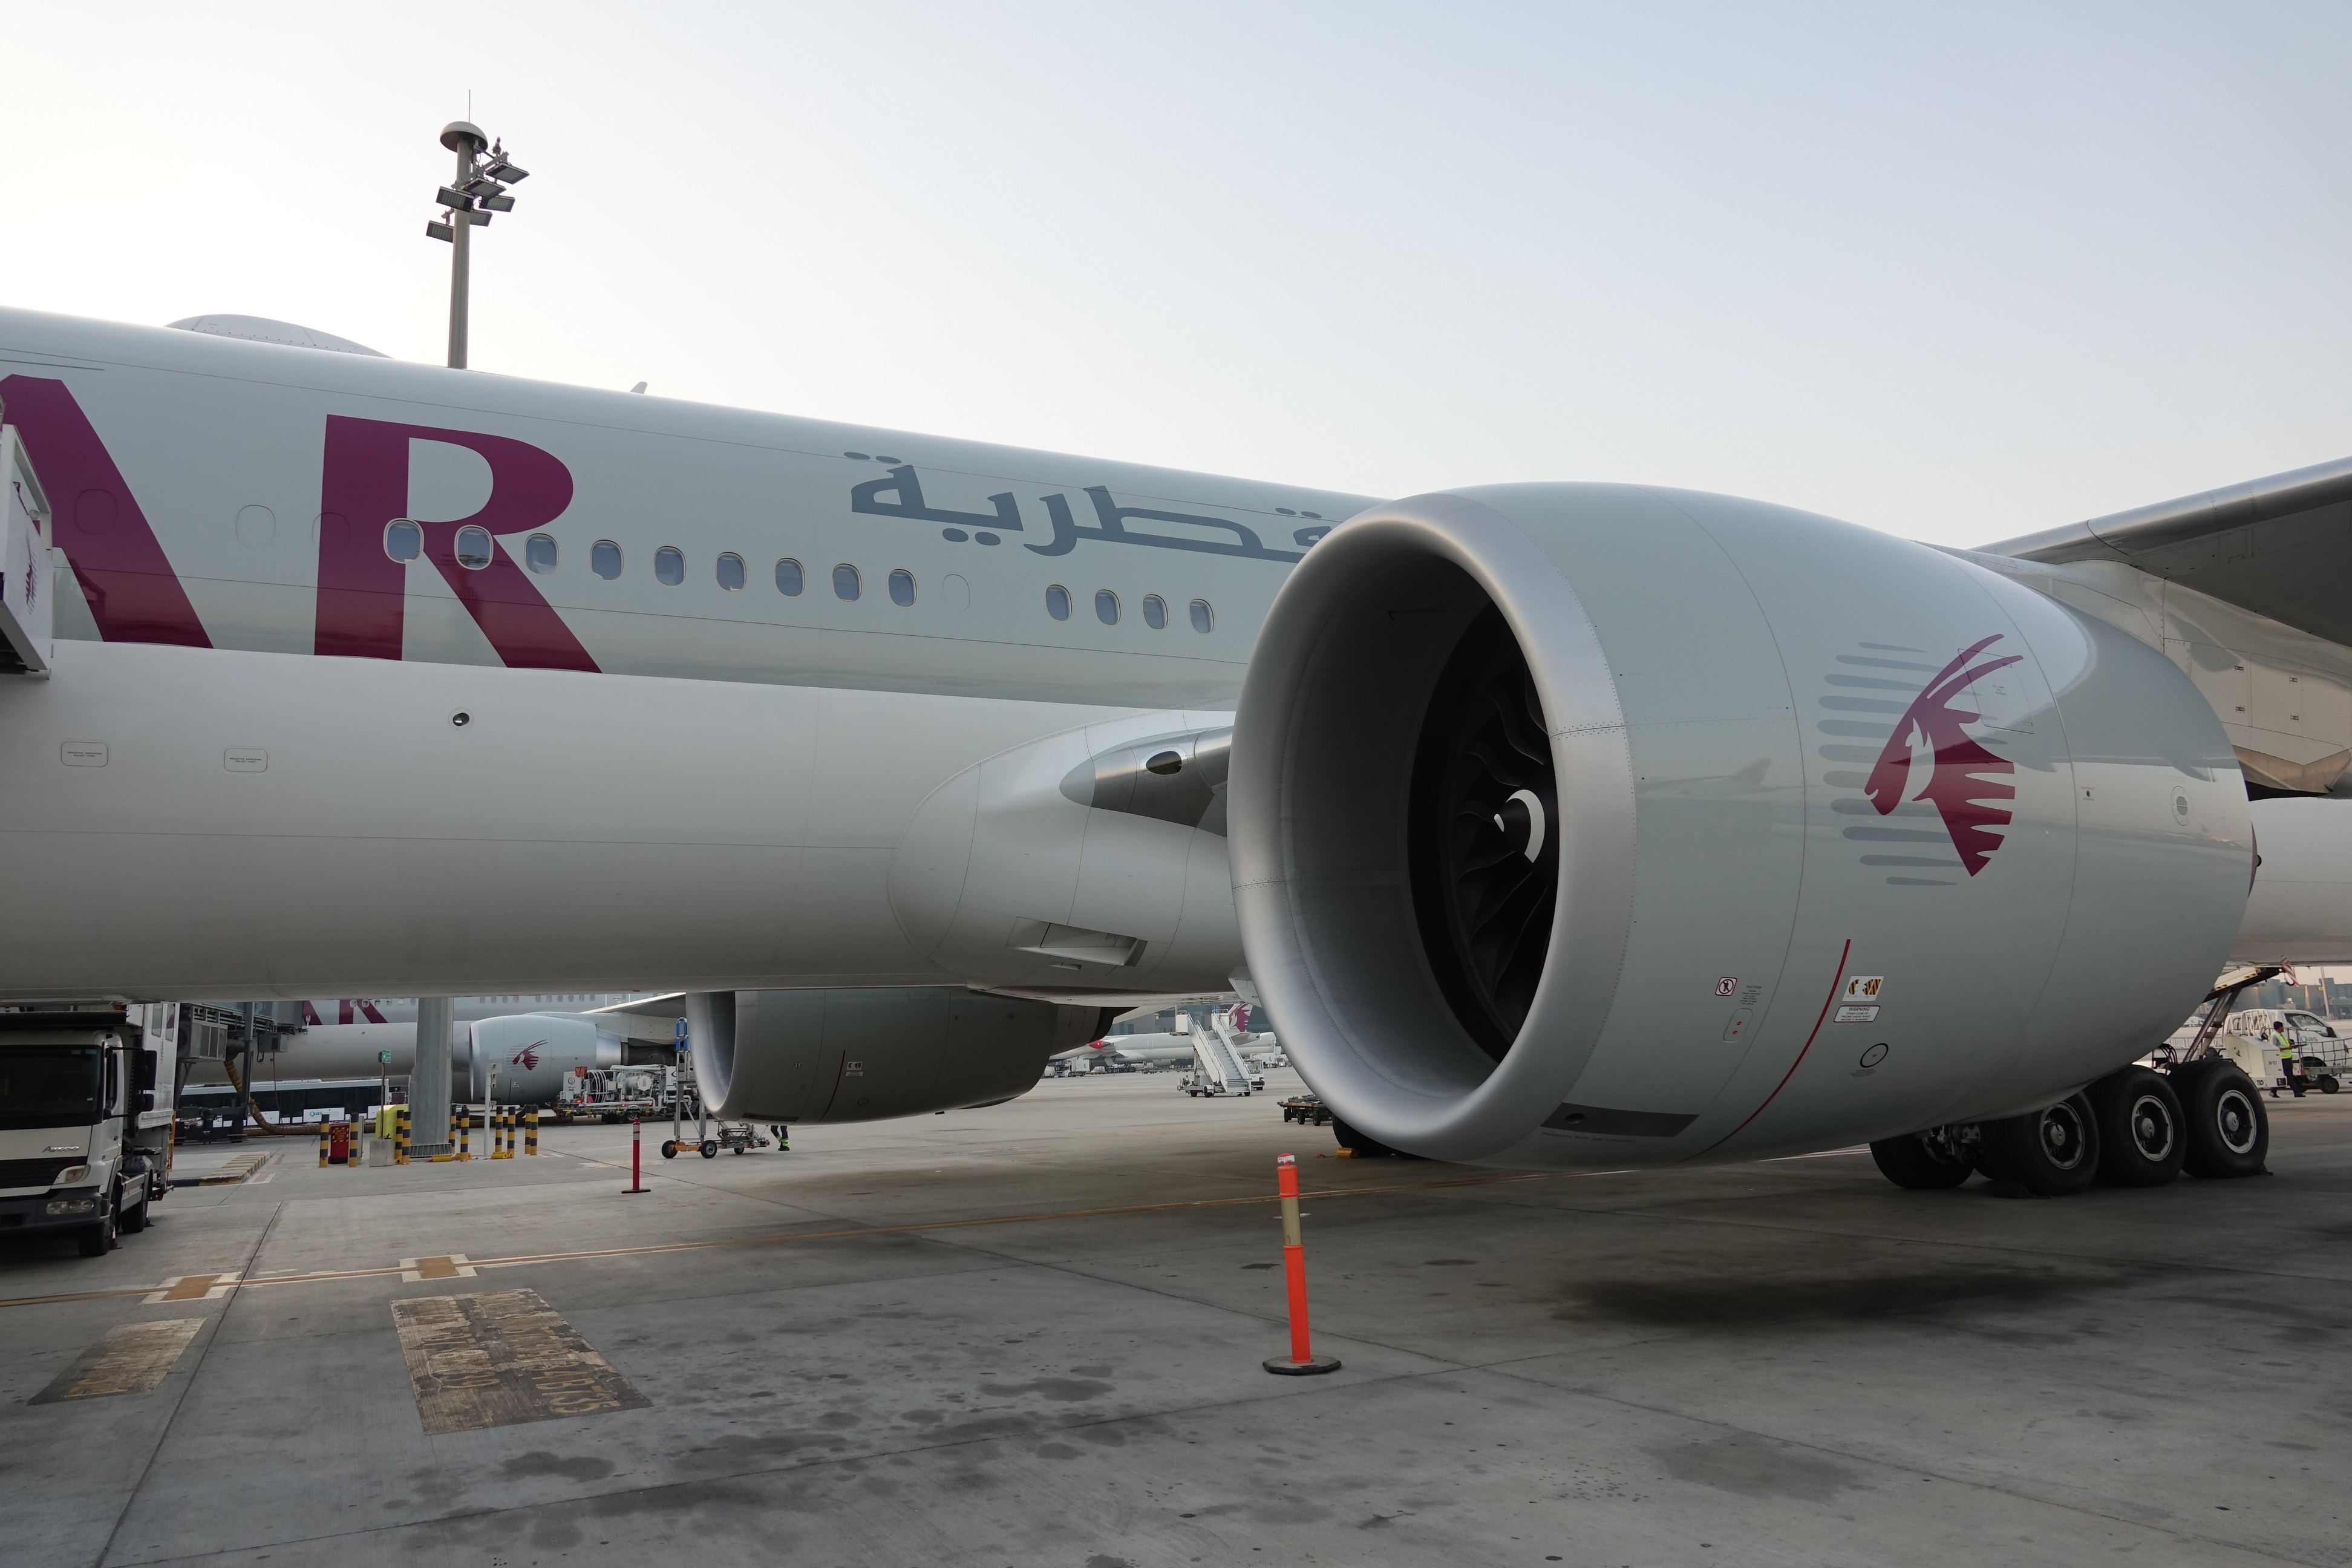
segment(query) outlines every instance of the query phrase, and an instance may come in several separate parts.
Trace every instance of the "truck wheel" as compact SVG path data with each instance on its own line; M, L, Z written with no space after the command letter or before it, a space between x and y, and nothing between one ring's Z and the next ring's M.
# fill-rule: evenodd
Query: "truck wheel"
M2179 1174L2188 1149L2184 1115L2178 1094L2163 1076L2145 1067L2128 1067L2095 1082L2084 1092L2095 1115L2099 1143L2098 1176L2108 1184L2138 1187L2162 1186Z
M2098 1128L2094 1110L2083 1095L2077 1094L2041 1111L1982 1123L1978 1165L1991 1181L2018 1184L2039 1196L2069 1195L2087 1188L2098 1175L2100 1158Z
M79 1255L86 1258L104 1256L110 1248L113 1238L113 1225L110 1215L109 1219L78 1228L74 1233Z
M2267 1112L2252 1082L2240 1068L2225 1058L2209 1058L2173 1070L2171 1083L2182 1103L2187 1133L2187 1153L2183 1167L2191 1174L2207 1179L2256 1175L2264 1172L2268 1140Z
M1931 1137L1927 1133L1914 1133L1872 1142L1870 1146L1874 1160L1883 1175L1897 1186L1912 1190L1937 1190L1956 1187L1965 1183L1973 1173L1972 1163L1957 1150L1948 1136Z
M126 1210L121 1207L121 1199L118 1195L119 1229L123 1233L137 1234L147 1228L149 1222L149 1210L151 1199L144 1193L144 1176L141 1180L142 1195L136 1206Z
M2340 1080L2333 1075L2323 1075L2317 1080L2317 1085L2322 1093L2333 1095L2340 1091Z

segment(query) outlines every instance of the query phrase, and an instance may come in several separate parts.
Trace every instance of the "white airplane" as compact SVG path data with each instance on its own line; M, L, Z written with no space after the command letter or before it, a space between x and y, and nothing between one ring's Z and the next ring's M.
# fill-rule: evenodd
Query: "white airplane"
M2048 1191L2079 1184L2100 1131L2116 1180L2260 1166L2258 1109L2218 1072L2150 1085L2126 1065L2188 1013L2228 958L2352 959L2352 817L2332 798L2352 757L2352 621L2329 586L2352 549L2350 461L1969 551L1943 550L1748 500L1623 485L1513 483L1385 500L409 364L367 354L0 310L0 405L23 441L1 621L26 678L0 682L1 997L438 994L629 987L686 991L701 1082L719 1115L801 1124L1009 1098L1141 995L1233 991L1265 1000L1307 1079L1363 1135L1418 1153L1515 1168L1742 1161L1874 1139L1896 1181L1932 1185L1979 1163Z
M630 1026L650 1021L618 1012L592 1012L646 1000L620 993L575 993L456 997L448 1048L460 1097L478 1100L494 1094L503 1103L551 1103L563 1079L576 1068L610 1068L634 1060L672 1059L673 1023L665 1019L658 1029ZM257 1063L271 1076L252 1088L373 1079L383 1074L404 1078L415 1069L417 1013L415 998L302 999L302 1029ZM227 1063L197 1059L192 1062L186 1082L198 1088L230 1084Z
M1171 1030L1108 1035L1055 1056L1052 1059L1081 1072L1090 1070L1098 1063L1109 1066L1152 1064L1191 1064L1195 1058L1195 1034L1189 1015L1179 1013ZM1250 1032L1248 1005L1242 1004L1234 1008L1236 1042L1244 1057L1253 1060L1276 1055L1281 1048L1274 1034Z

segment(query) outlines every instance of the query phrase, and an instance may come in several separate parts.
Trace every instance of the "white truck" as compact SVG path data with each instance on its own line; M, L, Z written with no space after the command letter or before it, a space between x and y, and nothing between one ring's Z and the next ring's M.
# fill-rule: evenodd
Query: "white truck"
M144 1230L152 1205L168 1192L170 1110L157 1105L159 1079L168 1100L177 1045L167 1037L155 1039L129 1011L109 1010L0 1013L0 1233L62 1232L72 1235L83 1258L109 1252L118 1233Z

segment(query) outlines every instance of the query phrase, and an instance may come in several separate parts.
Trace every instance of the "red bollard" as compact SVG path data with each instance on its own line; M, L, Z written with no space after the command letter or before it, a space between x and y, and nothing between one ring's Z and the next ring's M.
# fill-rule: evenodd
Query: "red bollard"
M635 1115L631 1118L632 1136L632 1182L630 1186L625 1189L625 1194L641 1194L649 1190L643 1186L641 1176L641 1142L639 1120Z
M1272 1358L1263 1363L1268 1373L1287 1375L1311 1375L1338 1371L1342 1364L1337 1357L1315 1355L1310 1349L1307 1305L1306 1296L1302 1236L1299 1223L1297 1171L1295 1154L1284 1153L1277 1157L1277 1173L1284 1236L1284 1260L1290 1327L1290 1356Z

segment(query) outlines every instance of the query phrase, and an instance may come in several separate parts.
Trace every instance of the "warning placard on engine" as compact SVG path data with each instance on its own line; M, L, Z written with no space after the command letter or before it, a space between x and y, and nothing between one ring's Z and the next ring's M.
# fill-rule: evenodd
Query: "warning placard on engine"
M531 1289L503 1292L422 1298L393 1303L395 1324L425 1435L433 1436L650 1405L637 1391Z

